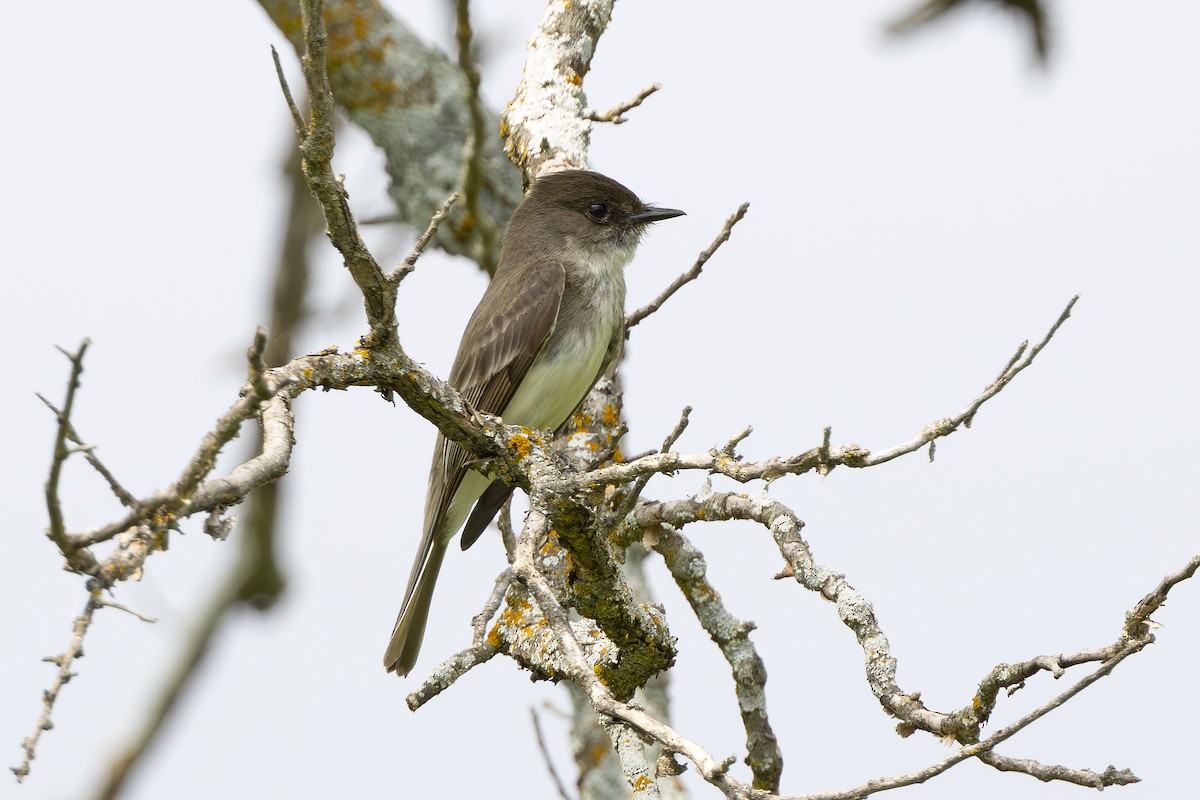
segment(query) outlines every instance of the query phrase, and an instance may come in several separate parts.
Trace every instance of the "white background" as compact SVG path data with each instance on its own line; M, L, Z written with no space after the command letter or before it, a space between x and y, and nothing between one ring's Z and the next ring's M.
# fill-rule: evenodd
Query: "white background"
M980 413L973 428L941 443L932 466L922 453L877 469L779 481L770 491L798 511L815 555L871 598L899 661L899 684L939 711L961 707L993 664L1111 643L1128 608L1196 551L1197 345L1200 11L1194 3L1055 2L1055 54L1047 72L1033 68L1024 29L1002 14L969 12L898 43L880 32L908 3L623 2L618 5L585 84L594 107L607 108L657 80L666 85L622 126L594 132L592 163L652 201L689 211L655 230L628 271L630 306L642 304L688 265L743 199L752 210L701 278L635 331L623 369L632 453L657 445L687 403L696 407L678 450L702 452L750 423L749 458L806 450L832 424L835 442L887 448L962 407L994 376L1023 338L1040 338L1073 293L1083 293L1074 316L1032 369ZM296 58L255 3L132 3L9 7L3 70L0 327L6 346L2 494L5 570L0 585L0 752L15 765L54 670L39 660L64 649L85 593L46 540L43 489L55 424L33 392L60 399L69 365L53 349L93 338L75 422L124 483L142 496L170 482L244 379L243 351L261 322L284 215L280 167L291 132L267 50L274 42L297 78ZM303 397L281 539L290 592L272 616L241 615L226 629L128 797L553 796L536 758L527 708L566 700L497 658L414 716L403 703L423 670L469 643L469 623L503 561L497 536L447 560L420 666L408 681L385 675L380 665L418 537L432 427L366 390ZM785 756L786 793L842 788L928 764L950 751L924 734L901 741L863 682L861 653L826 601L770 577L781 565L766 532L749 525L690 529L731 612L759 623L754 638L769 668L768 704ZM117 599L162 620L152 627L113 610L100 613L26 785L0 794L28 798L84 797L138 723L200 608L231 562L234 544L213 544L191 520L136 585L121 585ZM1130 766L1145 782L1113 793L1129 800L1188 796L1196 732L1195 664L1200 656L1200 585L1184 584L1157 616L1159 642L1000 751L1090 769ZM673 724L719 758L745 748L727 670L658 564L651 574L680 642ZM399 312L405 348L443 375L484 281L472 265L430 253L402 288ZM490 106L510 100L541 2L476 3ZM326 244L318 244L317 319L297 351L351 345L363 328L355 289ZM1081 797L1088 791L966 764L903 797ZM387 213L379 155L351 130L336 158L360 215ZM112 521L120 508L80 459L66 470L67 523L79 531ZM1042 674L997 710L993 731L1085 673L1056 682ZM401 13L428 40L451 44L449 4L420 2ZM412 232L370 228L367 237L385 263L405 252ZM695 476L653 481L648 496L682 496L699 483ZM561 769L572 775L557 716L544 718Z

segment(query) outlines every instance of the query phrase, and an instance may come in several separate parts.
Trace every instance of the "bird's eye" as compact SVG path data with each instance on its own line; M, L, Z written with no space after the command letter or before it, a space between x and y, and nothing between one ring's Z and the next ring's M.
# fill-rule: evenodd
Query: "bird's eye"
M587 213L589 217L596 221L604 221L608 219L610 211L606 204L596 203L589 206Z

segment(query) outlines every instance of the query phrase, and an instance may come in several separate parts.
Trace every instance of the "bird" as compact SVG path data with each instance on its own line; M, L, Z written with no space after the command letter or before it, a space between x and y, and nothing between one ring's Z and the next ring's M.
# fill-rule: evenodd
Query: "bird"
M505 423L543 430L563 427L595 383L616 361L625 339L625 270L649 224L685 214L681 210L647 205L621 183L589 170L567 170L546 174L534 181L505 226L497 269L465 328L448 380L475 410L500 416ZM437 576L450 541L462 527L461 547L465 550L479 538L514 489L501 481L490 479L470 468L470 453L438 433L428 483L422 539L412 567L403 603L384 657L385 670L406 677L414 668L424 635Z

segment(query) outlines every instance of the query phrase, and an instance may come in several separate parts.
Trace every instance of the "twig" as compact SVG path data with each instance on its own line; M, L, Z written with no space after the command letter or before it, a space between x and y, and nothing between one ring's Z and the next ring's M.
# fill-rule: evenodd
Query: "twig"
M980 761L1000 771L1026 774L1044 782L1059 781L1102 790L1109 786L1131 785L1141 780L1128 769L1119 770L1110 765L1101 774L1088 769L1074 769L1059 765L1046 765L1031 759L1017 759L1001 755L991 750L977 755Z
M454 684L458 679L475 667L488 661L499 652L497 648L485 640L483 643L466 648L438 665L421 687L407 696L406 703L411 711L416 711Z
M51 717L60 690L77 674L70 670L75 660L83 656L83 640L91 624L96 608L100 605L97 594L91 594L82 612L74 621L71 641L67 649L57 656L45 658L46 661L56 664L58 671L50 687L42 693L43 708L32 735L24 739L22 743L24 758L20 765L11 769L20 784L29 775L32 761L37 757L37 746L43 732L50 730L54 726Z
M272 44L270 48L278 80L285 98L286 103L290 111L298 138L302 143L307 137L307 129L304 119L295 102L285 77L278 52Z
M503 504L497 518L497 526L501 534L507 560L511 564L515 551L516 541L511 518L511 507L512 495Z
M445 690L474 667L486 662L499 652L495 642L491 641L487 631L487 625L501 605L513 580L513 574L511 568L506 568L497 577L492 591L481 610L472 620L473 636L472 645L447 659L437 666L423 685L408 696L406 701L411 711L415 711Z
M1138 638L1150 635L1149 617L1166 602L1168 593L1175 585L1194 576L1200 568L1200 553L1190 559L1186 565L1176 572L1169 574L1127 614L1124 630L1125 637Z
M268 341L266 328L258 325L252 345L247 349L248 373L248 381L257 399L268 400L272 394L265 375L268 367L264 358Z
M430 220L425 230L419 237L402 262L386 278L389 284L397 285L410 273L414 270L417 261L423 253L429 242L436 233L441 222L445 220L453 206L459 198L458 193L451 193Z
M499 608L512 581L512 573L510 568L506 568L496 578L492 592L479 613L471 620L474 633L473 644L478 646L486 642L487 635L487 625Z
M1142 648L1131 643L1113 658L1066 690L1038 708L1009 725L1000 729L984 741L963 747L944 759L921 770L903 775L869 781L865 784L846 790L803 795L793 800L857 800L879 792L922 783L945 772L954 766L966 760L989 752L995 747L1047 714L1056 709L1111 672L1124 659ZM1139 780L1126 770L1118 783L1133 783ZM1018 762L1007 759L1006 764L1013 766Z
M593 122L604 122L616 125L622 124L628 120L623 115L627 112L641 105L649 96L662 89L662 85L657 82L645 88L633 98L618 105L603 113L599 113L592 109L585 109L583 113L585 118Z
M697 278L705 264L730 237L733 227L745 216L750 203L743 203L732 216L726 220L721 231L708 248L701 252L692 267L678 277L657 297L649 304L633 312L626 320L626 335L628 338L629 330L656 311L674 294L682 287Z
M58 419L60 425L66 425L66 439L78 446L70 452L80 452L88 462L101 476L108 483L110 490L126 508L134 508L137 504L137 500L116 478L113 474L99 459L95 452L95 447L85 444L68 418L43 395L37 393L36 395Z
M56 545L67 560L71 570L82 573L90 573L97 565L91 553L76 546L67 533L59 495L59 487L63 465L70 454L66 445L75 398L83 368L83 358L90 343L90 339L84 339L74 354L58 348L71 362L72 367L68 382L66 396L61 412L57 412L58 423L51 466L45 489L45 497L50 524L46 534Z
M646 474L669 473L681 470L703 470L723 475L742 483L757 480L772 480L787 474L799 475L814 470L823 475L840 465L856 468L873 467L918 450L937 439L948 436L970 421L984 404L1010 384L1017 375L1029 366L1066 320L1078 299L1077 295L1068 304L1048 333L1038 345L1026 351L1024 344L1019 352L1023 357L1010 361L1011 366L989 385L966 407L953 417L941 419L926 426L915 438L887 450L874 452L853 444L837 448L829 448L826 434L821 445L798 455L787 457L776 457L759 462L736 462L713 453L690 455L671 453L652 454L633 461L606 466L572 477L572 488L580 492L594 486L626 483Z
M530 707L530 715L534 730L537 743L547 769L559 795L562 800L574 800L567 790L555 766L545 742L538 714L536 708Z
M102 596L97 596L95 602L98 607L107 607L122 611L146 623L156 623L158 619L141 613L123 604L113 601Z
M619 506L612 515L610 522L624 518L633 508L637 502L653 474L645 474L636 479ZM668 452L675 444L685 431L689 423L690 414L693 409L689 404L682 409L680 418L673 430L666 436L659 451L661 453Z
M838 574L816 563L799 533L803 523L782 505L765 497L751 498L731 493L717 493L696 499L647 504L637 509L633 529L620 532L617 544L627 544L649 529L654 537L663 536L663 524L677 527L700 520L753 519L769 528L793 576L804 586L833 601L844 624L854 632L866 657L867 677L873 692L888 711L903 720L899 730L904 735L917 728L942 737L953 736L966 746L952 756L917 773L874 781L852 790L806 795L804 800L849 800L887 789L923 782L969 757L982 755L1112 671L1119 662L1155 641L1148 623L1149 614L1163 603L1171 588L1200 571L1200 555L1194 556L1182 569L1170 574L1129 612L1120 638L1110 647L1055 659L1039 658L1026 663L1030 674L1044 668L1059 675L1064 667L1102 657L1101 666L1062 694L981 742L974 740L983 721L971 718L963 711L945 715L925 709L916 695L904 694L895 683L897 663L869 603ZM1136 782L1137 778L1129 771L1110 768L1101 774L996 756L992 760L1003 769L1021 771L1045 779L1060 779L1081 785L1100 786ZM982 704L978 695L967 705L967 710Z
M386 344L395 340L395 287L387 282L381 269L359 235L343 184L333 173L331 162L334 150L334 102L329 82L327 57L328 41L323 21L321 0L302 0L301 9L304 31L304 53L302 60L310 107L305 133L300 136L304 172L310 189L318 198L325 215L327 237L343 257L343 262L361 291L371 332L367 340L369 346ZM286 98L290 94L281 69L277 73ZM294 119L298 113L292 101L289 105Z
M161 730L166 721L177 706L227 613L236 602L237 585L242 577L238 568L234 575L234 580L220 588L211 599L197 626L170 676L159 690L158 696L135 739L113 758L95 795L96 800L113 800L120 795L130 777Z
M753 426L747 426L733 436L719 449L714 451L716 455L731 459L740 460L740 457L736 457L735 453L737 445L749 437L753 432Z
M573 632L566 612L537 567L534 550L538 536L549 529L549 519L535 509L531 511L519 542L513 567L516 577L529 589L557 643L558 656L573 682L582 690L597 713L611 716L630 724L636 730L662 743L666 749L680 754L692 761L704 778L723 790L735 784L726 774L732 761L718 762L696 743L683 737L645 712L617 700L589 664L581 646Z

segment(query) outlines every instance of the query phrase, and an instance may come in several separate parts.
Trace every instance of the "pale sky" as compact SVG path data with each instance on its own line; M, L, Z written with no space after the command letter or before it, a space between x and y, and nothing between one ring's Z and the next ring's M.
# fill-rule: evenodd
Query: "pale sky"
M635 331L622 370L632 453L658 445L687 403L696 407L678 451L705 451L752 423L748 458L805 451L832 424L834 443L889 448L969 403L1024 339L1039 339L1073 294L1083 294L1073 317L1032 368L938 449L873 469L778 480L770 491L803 518L815 559L841 573L872 602L899 661L899 684L939 711L961 707L994 664L1111 644L1129 607L1197 551L1197 267L1200 263L1200 9L1193 2L1055 2L1050 69L1035 69L1022 28L1000 14L967 12L900 43L884 38L882 25L916 0L858 3L622 2L584 83L593 107L608 108L656 80L665 85L621 126L595 130L591 165L687 217L658 225L628 270L629 307L641 305L689 265L742 200L752 209L702 276ZM55 671L40 658L63 651L86 594L41 533L54 422L33 393L61 399L68 363L52 349L92 337L75 425L128 487L143 496L170 483L244 380L244 351L266 310L285 197L279 168L291 131L267 49L275 43L294 77L296 58L256 3L168 4L139 2L10 7L10 42L0 55L8 188L0 198L0 254L7 277L0 308L9 371L2 486L8 569L0 587L0 744L14 766ZM235 619L127 795L130 799L277 796L554 796L527 719L530 706L567 707L566 695L496 658L414 715L403 699L439 661L470 643L470 623L504 561L497 535L447 557L420 663L407 681L385 674L380 664L418 539L432 426L365 390L301 398L281 546L290 589L276 613ZM784 793L840 789L926 765L951 752L926 734L902 740L864 683L861 652L829 603L773 576L781 564L766 530L739 525L689 528L731 613L759 624L753 638L768 666L767 703L785 755ZM5 797L82 798L133 730L236 547L209 541L196 519L115 599L161 620L150 626L113 610L100 613L25 785ZM1109 791L1127 800L1186 796L1191 787L1200 651L1200 584L1184 583L1156 616L1159 642L998 751L1076 768L1130 767L1144 783ZM719 759L745 750L727 667L654 557L649 572L679 644L673 725ZM405 348L443 376L484 281L467 262L429 253L402 287L398 311ZM498 109L512 97L541 0L478 4L487 102ZM318 244L317 321L302 334L299 353L352 344L364 328L354 286L325 243ZM896 798L1078 798L1090 791L967 764ZM335 159L360 216L387 212L380 157L362 135L349 130ZM120 513L101 482L80 459L68 466L63 499L72 530L102 526ZM1057 682L1042 674L1000 705L989 731L1019 717L1088 672L1079 667ZM427 39L451 45L448 3L420 2L398 12ZM366 235L383 263L401 257L413 233L373 228ZM647 497L686 497L701 477L655 478ZM560 770L574 774L557 715L543 717ZM719 795L693 779L695 798Z

